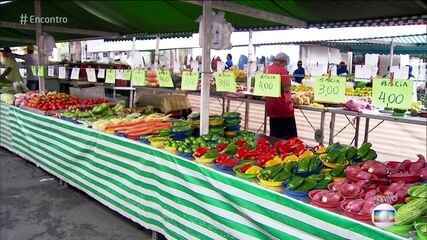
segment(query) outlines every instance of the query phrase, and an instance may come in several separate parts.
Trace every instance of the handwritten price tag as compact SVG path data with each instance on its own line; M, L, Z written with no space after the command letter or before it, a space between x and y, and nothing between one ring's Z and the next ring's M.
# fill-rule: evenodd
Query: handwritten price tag
M72 68L71 77L69 77L73 80L78 80L79 78L80 68Z
M276 74L258 74L254 76L256 77L255 78L254 95L272 97L277 97L281 96L281 80L280 75Z
M319 102L334 103L345 103L345 98L346 78L342 77L335 76L330 78L326 77L315 78L314 97L315 101Z
M373 87L372 91L373 99L374 106L379 107L393 108L402 109L409 109L412 101L413 83L412 81L404 80L397 80L391 81L388 79L373 79Z
M116 73L115 69L107 69L106 72L105 83L110 84L115 84L116 74Z
M185 71L182 74L181 90L188 90L193 91L197 90L199 78L199 74L196 70L196 72Z
M58 70L59 71L58 76L59 79L66 79L66 71L65 67L59 67Z
M95 73L95 69L91 68L86 68L86 73L88 82L97 82L96 74Z
M54 73L54 69L55 71L54 66L48 66L48 77L54 77L55 76Z
M236 91L236 79L233 73L229 72L223 72L221 73L216 73L215 76L216 91L221 92L230 92L235 93Z
M131 79L131 85L134 86L145 86L146 84L146 72L144 70L140 69L134 69L132 70Z
M162 87L174 87L172 79L170 72L166 70L167 71L158 70L157 73L157 77L159 81L159 86Z

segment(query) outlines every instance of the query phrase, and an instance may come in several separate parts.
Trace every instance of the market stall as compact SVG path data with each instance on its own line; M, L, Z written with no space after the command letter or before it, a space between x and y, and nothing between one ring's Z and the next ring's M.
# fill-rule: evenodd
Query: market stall
M50 97L39 96L20 107L0 104L0 145L6 148L88 194L103 204L145 227L161 233L171 239L402 239L418 234L425 237L425 220L416 218L425 216L425 190L410 185L425 180L425 162L420 156L417 162L401 165L385 166L394 173L383 174L384 164L374 161L377 153L367 144L358 149L338 144L325 149L320 146L306 146L301 140L281 141L273 146L273 139L262 138L256 140L254 134L240 132L240 120L235 113L226 113L222 116L209 116L210 73L208 60L210 56L208 25L212 9L233 11L229 16L233 25L241 29L248 27L273 27L277 25L304 26L331 26L344 19L339 16L331 16L328 23L322 23L324 16L314 16L303 21L282 15L273 0L262 6L255 2L182 1L172 5L167 1L147 3L128 1L102 3L91 1L87 2L68 2L60 8L52 1L45 6L48 13L57 13L58 9L69 9L66 16L75 17L68 27L81 26L82 19L96 29L132 33L142 30L152 33L180 31L195 31L194 19L199 16L203 4L203 68L201 86L201 116L185 121L163 120L164 116L147 114L115 117L123 110L104 103L92 108L61 112L67 108L58 104L69 97L60 96L59 103L43 102ZM373 206L373 198L386 192L400 196L393 203L404 203L404 197L408 195L414 198L397 212L399 223L408 230L402 233L394 229L383 230L370 224L370 212ZM339 193L338 185L331 185L333 178L344 176L344 168L362 185L345 182L354 192L350 191L359 208L351 207ZM389 12L378 0L375 12L364 12L364 19L374 18L380 9L387 16L411 14L417 17L406 22L424 23L425 18L418 9L410 4L408 13ZM391 186L376 186L368 197L360 189L373 190L364 185L366 177L378 179L378 175ZM16 15L3 15L0 27L24 29L18 24L8 24ZM165 11L169 17L160 21L151 13ZM328 4L305 4L306 9L315 9L319 13L318 8ZM195 137L193 126L198 126L202 134L212 133L207 136ZM94 9L103 9L101 16L92 21ZM41 14L41 1L37 1L34 7L37 15ZM380 172L367 172L370 163L379 168ZM380 20L389 24L400 23L398 18ZM42 29L40 25L25 30L37 30L38 42ZM410 216L405 208L414 209L419 206L417 214ZM71 33L77 30L63 28L55 31ZM357 24L358 16L352 16L349 24ZM415 180L406 181L406 169ZM15 1L7 7L22 9ZM64 119L43 115L52 110L52 114ZM252 145L246 149L241 139ZM24 5L25 9L33 10L33 6ZM105 35L109 32L98 32L94 35ZM73 106L80 101L71 98ZM387 3L399 9L397 3ZM357 5L359 9L373 7ZM402 179L403 185L392 177ZM265 19L260 22L253 17ZM160 24L149 25L152 21Z
M293 238L304 239L404 239L398 236L369 225L291 198L282 194L189 160L150 146L120 137L107 134L61 120L37 114L15 107L1 104L1 146L7 148L59 178L81 190L121 214L142 225L159 232L171 239L289 239Z

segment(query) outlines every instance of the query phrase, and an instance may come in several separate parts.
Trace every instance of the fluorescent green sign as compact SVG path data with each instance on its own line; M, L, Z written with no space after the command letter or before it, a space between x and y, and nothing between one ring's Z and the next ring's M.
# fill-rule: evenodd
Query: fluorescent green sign
M131 81L131 85L134 86L145 86L146 84L146 72L144 70L140 69L134 69L132 70Z
M46 76L45 75L45 70L44 66L38 66L38 69L37 76L42 77Z
M32 74L34 76L38 76L38 72L37 74L38 69L37 66L33 65L35 66L31 66Z
M131 70L127 69L123 70L123 80L127 80L127 81L131 80Z
M281 96L281 78L279 74L256 74L255 77L254 95L272 97L277 97Z
M115 82L116 74L115 69L107 69L106 72L105 83L111 84L115 84Z
M157 78L159 82L159 86L162 87L174 87L171 75L169 71L167 69L166 71L162 70L158 70L157 73Z
M199 79L199 73L197 72L184 71L182 74L182 78L181 87L182 90L188 90L193 91L197 90Z
M221 73L216 73L215 76L216 91L221 92L230 92L235 93L236 91L236 80L235 75L231 72L223 72Z
M323 76L325 77L320 77L315 79L314 94L314 99L316 102L337 103L345 103L345 99L346 77L340 77L336 76L330 77Z
M412 101L413 87L413 82L406 80L396 80L392 81L389 79L373 79L373 87L372 91L373 99L374 106L379 107L391 108L404 109L409 109Z

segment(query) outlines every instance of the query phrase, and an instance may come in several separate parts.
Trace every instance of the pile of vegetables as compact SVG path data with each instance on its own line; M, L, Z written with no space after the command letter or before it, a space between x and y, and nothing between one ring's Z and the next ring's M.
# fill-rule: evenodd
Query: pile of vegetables
M0 102L4 103L8 105L13 105L15 100L15 96L12 94L7 93L4 93L0 94Z
M418 239L422 240L427 239L427 184L419 184L411 187L408 191L409 197L407 202L403 204L399 204L394 206L397 210L396 215L396 223L390 227L389 226L386 230L402 236L407 237L411 236L414 231Z
M125 117L132 114L131 109L126 109L124 105L121 103L114 105L103 103L88 109L88 108L83 109L78 108L74 108L64 112L61 115L62 118L76 120L80 120L92 122L102 119L110 119L120 117ZM140 113L135 113L129 118L135 118L140 116Z
M357 149L351 146L338 143L335 143L328 146L325 153L320 155L320 158L323 162L325 166L332 168L339 166L346 166L368 160L374 160L378 157L376 151L372 149L372 144L368 143L364 143Z
M25 106L43 111L50 111L65 110L74 107L82 108L89 107L100 104L108 102L106 99L99 98L97 99L80 99L74 96L71 96L67 94L63 93L51 92L47 92L49 93L41 95L39 94L35 94L30 97L26 103Z
M367 111L371 111L374 109L372 104L371 104L368 102L362 100L358 100L350 99L345 104L345 109L349 111L360 112Z

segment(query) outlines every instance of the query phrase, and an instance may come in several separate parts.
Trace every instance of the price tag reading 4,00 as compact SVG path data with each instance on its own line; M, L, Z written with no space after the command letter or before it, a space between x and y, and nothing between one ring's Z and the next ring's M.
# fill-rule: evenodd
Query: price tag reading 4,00
M233 73L231 72L223 72L221 73L216 73L215 76L216 91L221 92L230 92L235 93L236 91L236 79Z
M281 94L281 79L279 74L257 74L255 77L254 95L270 97L279 97Z
M315 80L314 93L314 97L315 101L319 102L332 103L345 103L345 97L346 79L343 77L339 77L335 76L333 77L320 77Z
M373 79L373 87L372 91L373 99L374 106L379 107L391 108L406 109L410 108L411 103L412 99L413 83L412 81L404 80L397 80L391 81L388 79Z

